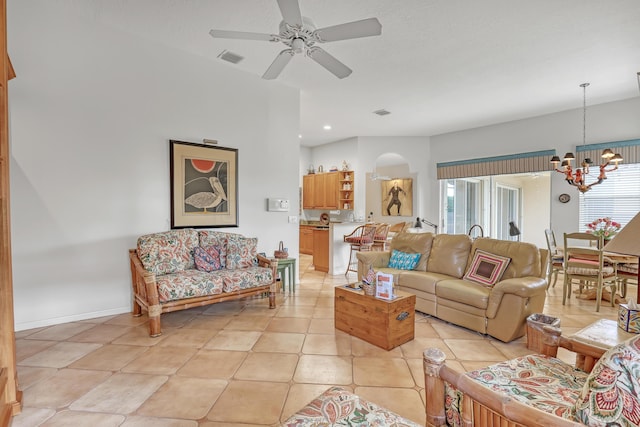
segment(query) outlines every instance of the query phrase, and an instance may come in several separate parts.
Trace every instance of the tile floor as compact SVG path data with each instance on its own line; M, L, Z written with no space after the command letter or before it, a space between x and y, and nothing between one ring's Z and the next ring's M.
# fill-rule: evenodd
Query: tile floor
M230 302L163 315L163 336L149 338L145 316L137 318L125 314L18 332L16 336L19 384L23 392L23 412L14 418L13 427L56 426L193 427L277 425L331 385L341 385L418 423L424 423L424 382L422 370L422 350L434 346L444 350L451 366L460 370L471 370L528 353L525 336L508 344L424 315L417 314L414 340L390 351L385 351L333 328L333 287L347 283L345 276L330 276L313 270L310 256L303 255L300 261L301 279L295 294L278 292L276 310L269 310L267 298L254 298L237 302ZM597 315L593 302L574 299L564 308L561 302L562 276L558 285L549 290L544 312L560 318L564 334L570 334L600 318L616 319L617 310L605 304ZM560 357L573 364L571 353L561 352ZM630 286L630 294L635 297L637 286Z

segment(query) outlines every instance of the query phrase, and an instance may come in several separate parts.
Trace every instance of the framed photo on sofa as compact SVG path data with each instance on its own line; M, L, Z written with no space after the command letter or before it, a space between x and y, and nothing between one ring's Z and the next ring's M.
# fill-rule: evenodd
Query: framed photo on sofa
M170 140L170 174L171 196L171 228L187 228L238 227L238 206L237 193L238 171L238 149L179 141Z

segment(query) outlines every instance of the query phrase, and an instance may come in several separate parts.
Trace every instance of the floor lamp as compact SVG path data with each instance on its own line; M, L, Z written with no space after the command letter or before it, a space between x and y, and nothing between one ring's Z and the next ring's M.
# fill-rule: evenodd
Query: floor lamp
M635 256L640 258L640 211L626 226L622 228L611 241L604 246L604 250L607 252L617 253L625 255ZM637 302L640 303L640 269L638 272L638 278Z

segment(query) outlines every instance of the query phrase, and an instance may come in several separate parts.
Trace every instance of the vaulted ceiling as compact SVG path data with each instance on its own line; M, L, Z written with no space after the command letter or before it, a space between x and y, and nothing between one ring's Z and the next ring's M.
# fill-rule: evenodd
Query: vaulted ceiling
M295 56L276 81L301 90L301 145L312 146L355 136L427 136L582 107L582 82L590 82L586 100L589 105L639 96L637 74L640 70L640 0L481 0L300 0L301 15L311 18L319 28L376 16L382 25L382 36L326 43L321 46L352 69L352 75L341 81L311 60L301 55ZM98 19L109 25L206 57L260 78L284 45L263 41L214 39L208 35L210 28L276 34L282 16L275 0L96 0ZM217 58L225 49L245 58L235 65ZM383 117L372 113L381 108L392 113ZM323 129L325 123L333 127L329 132Z

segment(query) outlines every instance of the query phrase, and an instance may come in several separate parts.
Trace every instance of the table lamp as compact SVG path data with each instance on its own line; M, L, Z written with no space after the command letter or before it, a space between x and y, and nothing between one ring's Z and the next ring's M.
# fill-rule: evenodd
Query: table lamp
M640 211L629 223L618 232L614 238L609 241L604 247L604 251L640 257ZM640 303L640 288L637 291L637 302ZM640 286L640 269L638 275L638 286Z

